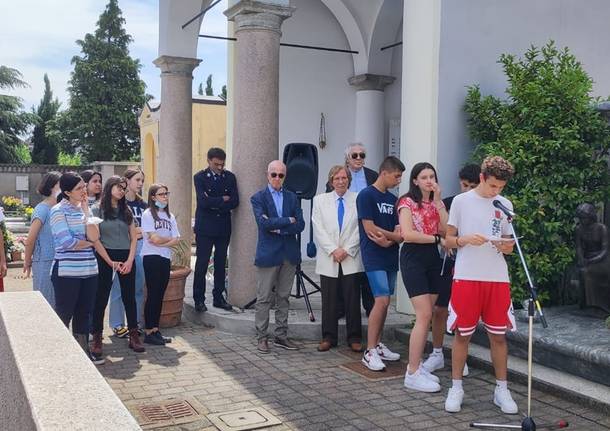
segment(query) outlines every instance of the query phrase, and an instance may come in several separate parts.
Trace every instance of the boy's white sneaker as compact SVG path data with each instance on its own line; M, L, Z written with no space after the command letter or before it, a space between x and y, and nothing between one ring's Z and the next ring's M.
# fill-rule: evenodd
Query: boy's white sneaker
M389 361L396 361L400 360L400 354L390 351L383 343L379 343L376 347L375 349L377 353L382 360Z
M431 373L437 370L444 368L444 357L443 353L434 353L433 351L422 365L427 371Z
M464 394L463 389L459 389L451 387L448 392L447 397L445 403L445 411L452 413L456 413L461 411L461 405L463 400Z
M508 414L518 414L518 408L510 393L509 389L502 389L496 386L494 393L494 398L493 400L495 405L501 408L502 412Z
M361 362L369 369L373 371L381 371L385 370L385 365L379 356L376 349L370 349L365 351Z
M421 369L418 369L414 374L410 374L408 370L405 374L404 383L405 388L423 392L438 392L442 389L439 383L435 382L428 378L425 374L421 372Z

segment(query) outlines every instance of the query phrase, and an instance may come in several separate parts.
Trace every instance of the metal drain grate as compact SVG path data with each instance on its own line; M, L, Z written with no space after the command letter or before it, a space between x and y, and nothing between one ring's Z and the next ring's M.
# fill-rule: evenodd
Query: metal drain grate
M188 423L201 419L201 415L203 408L193 400L173 400L158 404L142 405L135 406L135 413L141 426L145 429L151 429L173 425Z

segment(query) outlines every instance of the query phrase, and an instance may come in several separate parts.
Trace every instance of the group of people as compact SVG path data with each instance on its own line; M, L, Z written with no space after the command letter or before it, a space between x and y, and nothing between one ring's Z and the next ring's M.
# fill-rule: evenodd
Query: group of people
M351 144L346 150L345 164L333 166L328 175L327 192L313 198L312 227L317 248L316 271L320 276L322 300L322 339L317 350L327 351L338 344L338 319L345 314L347 343L353 351L363 352L362 364L373 371L384 371L386 361L399 361L401 355L390 350L381 340L391 297L394 293L399 269L416 314L415 324L410 337L404 386L412 391L437 392L441 390L440 379L432 373L444 367L443 338L446 330L454 334L452 354L452 383L444 407L449 412L460 412L464 394L461 378L469 373L466 362L469 341L481 319L488 333L497 382L492 400L504 413L515 414L518 410L507 386L507 348L505 333L514 327L508 272L504 256L513 250L508 217L492 204L495 199L512 210L512 203L499 195L514 172L510 163L499 157L487 157L481 165L466 165L460 172L461 194L443 199L435 168L428 162L417 163L410 172L408 192L399 198L390 191L400 184L405 167L399 159L391 156L384 159L377 173L364 167L366 152L363 144ZM290 350L300 348L287 337L289 296L294 282L296 266L301 262L299 236L305 225L297 196L282 186L287 174L285 164L276 159L267 165L267 186L249 199L258 228L258 239L254 262L257 270L255 322L258 352L270 353L269 312L275 303L275 327L272 346ZM230 218L230 209L237 205L237 190L213 193L210 188L198 187L195 175L198 203L215 197L220 217ZM211 166L201 174L211 185L219 174L235 185L234 177L225 170L217 171ZM368 319L366 346L362 345L361 308L360 297ZM433 351L424 362L423 355L430 324L433 332ZM222 306L217 290L224 286L224 279L215 278L214 306ZM203 300L201 293L195 300L196 305ZM221 257L226 257L226 249L219 252Z
M163 296L169 280L171 247L178 242L180 236L175 219L169 210L169 189L161 184L153 184L149 189L146 202L141 195L145 174L139 169L127 169L123 176L112 176L103 182L101 173L89 170L80 173L70 172L49 172L41 180L37 191L45 198L34 209L26 246L23 270L26 277L32 276L34 290L41 293L67 327L71 325L74 336L95 365L103 364L102 337L105 310L110 301L109 322L114 334L120 338L128 337L128 345L135 352L145 352L144 344L163 345L172 341L160 334L159 325Z
M514 328L508 271L504 256L514 248L506 215L492 204L496 199L512 210L512 203L499 195L514 172L510 163L499 157L487 157L480 166L467 164L459 173L462 194L443 199L435 167L425 162L415 164L410 174L408 192L399 198L390 191L399 185L406 167L397 157L385 157L377 172L365 167L366 147L358 143L346 147L344 164L333 166L328 173L327 191L313 198L311 223L317 248L316 273L320 275L322 302L322 339L317 349L323 353L338 345L338 319L345 314L347 343L354 352L363 352L362 364L372 371L384 371L386 361L399 361L402 355L389 349L382 341L383 329L399 271L416 313L415 324L410 336L404 386L412 391L435 392L442 390L434 371L444 368L443 341L445 330L454 333L452 352L452 383L444 406L448 412L460 412L464 393L461 379L468 374L466 363L469 341L480 320L488 332L497 382L493 400L506 413L518 413L507 385L507 356L506 331ZM123 176L113 176L104 181L98 171L46 173L37 190L45 199L35 208L26 246L24 273L33 275L34 289L41 292L67 326L71 323L75 338L96 364L103 364L102 337L105 310L110 300L110 324L116 336L129 338L129 347L138 353L145 350L142 342L160 346L172 341L158 331L162 300L169 280L171 248L181 240L176 221L169 209L169 191L166 185L152 184L145 200L141 197L144 175L140 169L128 169ZM285 164L276 159L267 166L267 185L249 199L259 232L254 261L257 270L255 326L259 353L270 353L269 313L275 307L273 346L291 351L300 347L288 338L288 307L296 269L301 260L299 236L306 225L297 195L283 187L287 172ZM194 175L197 204L194 228L197 246L193 293L196 311L206 312L205 297L207 267L214 249L213 307L230 310L225 294L226 261L231 232L231 211L239 205L236 176L224 168L226 153L214 147L208 153L208 167ZM368 319L366 345L362 345L361 300ZM430 325L433 333L433 351L424 362L423 355Z

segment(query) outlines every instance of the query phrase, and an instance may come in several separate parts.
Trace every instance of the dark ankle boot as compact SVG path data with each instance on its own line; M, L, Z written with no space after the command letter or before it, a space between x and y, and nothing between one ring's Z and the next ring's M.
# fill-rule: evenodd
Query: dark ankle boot
M145 352L145 348L141 342L137 328L133 329L129 329L129 348L133 349L134 351L139 353L144 352Z
M92 341L90 347L90 352L97 357L101 357L102 355L102 332L92 333Z

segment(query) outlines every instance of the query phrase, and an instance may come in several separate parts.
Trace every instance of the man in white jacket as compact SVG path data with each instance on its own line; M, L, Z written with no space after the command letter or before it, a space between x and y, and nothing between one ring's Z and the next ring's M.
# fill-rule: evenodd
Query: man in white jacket
M319 250L316 262L316 273L320 275L322 298L322 340L318 347L318 351L327 351L338 343L338 323L337 302L338 292L342 292L345 304L347 343L353 351L360 352L362 348L361 340L362 336L360 308L359 281L364 270L360 255L358 220L356 205L356 193L348 191L352 177L345 166L333 166L329 173L329 183L335 190L319 195L314 198L312 220L315 241Z

